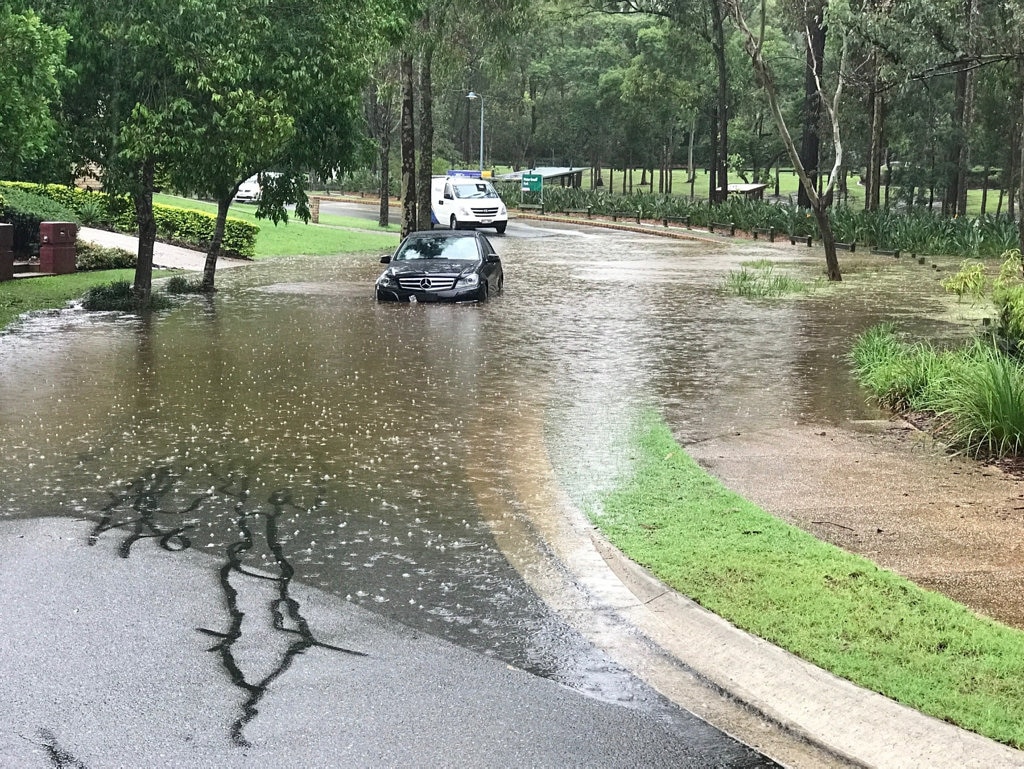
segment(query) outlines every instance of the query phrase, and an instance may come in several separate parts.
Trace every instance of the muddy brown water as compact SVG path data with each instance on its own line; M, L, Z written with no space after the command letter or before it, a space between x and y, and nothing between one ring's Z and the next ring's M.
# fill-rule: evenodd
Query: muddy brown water
M32 316L0 339L0 450L4 465L0 507L6 517L65 515L93 520L95 537L117 537L126 556L140 539L154 539L170 550L190 547L235 558L239 567L302 580L406 623L603 697L665 707L656 696L566 628L512 570L490 533L497 521L522 515L512 465L523 420L540 420L543 439L533 450L548 453L564 488L579 505L591 506L627 467L626 437L635 414L651 406L665 415L682 441L695 447L787 426L844 424L881 418L852 380L844 357L855 334L882 320L894 320L910 333L930 338L962 338L966 326L938 287L941 270L885 257L859 257L842 288L822 288L800 299L750 301L721 294L724 275L752 259L775 259L780 269L813 281L822 273L817 252L758 244L670 240L623 232L520 225L495 242L506 266L506 294L485 305L384 305L372 300L372 283L380 268L374 255L276 260L218 276L221 290L213 300L189 299L170 312L148 320L70 311Z

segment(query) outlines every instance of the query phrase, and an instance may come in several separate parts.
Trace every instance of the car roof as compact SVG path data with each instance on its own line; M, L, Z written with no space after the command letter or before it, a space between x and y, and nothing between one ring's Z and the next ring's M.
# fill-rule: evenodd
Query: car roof
M410 238L446 238L475 237L481 234L473 230L420 230L411 232L405 237Z

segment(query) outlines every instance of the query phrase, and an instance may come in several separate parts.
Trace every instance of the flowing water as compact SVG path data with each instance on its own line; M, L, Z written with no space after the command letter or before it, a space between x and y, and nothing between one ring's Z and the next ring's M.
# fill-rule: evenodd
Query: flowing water
M813 281L821 266L800 249L671 240L627 233L517 226L495 242L506 266L505 294L484 305L387 305L374 302L371 285L380 268L375 256L277 260L219 274L215 299L190 298L168 313L146 319L69 311L32 316L0 339L0 512L7 517L73 516L94 522L94 537L116 537L125 556L141 538L155 538L167 549L195 548L229 560L236 568L315 585L395 619L603 697L663 706L652 693L592 648L536 597L495 544L494 527L520 515L524 469L517 457L546 455L575 503L589 505L626 467L625 440L637 411L653 405L686 442L788 422L836 422L877 416L853 382L844 359L853 335L884 318L927 336L959 333L931 266L877 257L839 289L823 288L801 299L755 301L724 297L719 289L725 274L758 257L787 260L791 272Z

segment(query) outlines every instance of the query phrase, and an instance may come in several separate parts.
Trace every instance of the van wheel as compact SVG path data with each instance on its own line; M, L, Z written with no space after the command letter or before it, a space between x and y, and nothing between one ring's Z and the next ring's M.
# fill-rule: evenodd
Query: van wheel
M499 234L504 234L507 226L507 222L502 222L495 225L496 232Z
M452 215L450 219L449 225L451 230L455 230L459 229L459 225L455 215Z

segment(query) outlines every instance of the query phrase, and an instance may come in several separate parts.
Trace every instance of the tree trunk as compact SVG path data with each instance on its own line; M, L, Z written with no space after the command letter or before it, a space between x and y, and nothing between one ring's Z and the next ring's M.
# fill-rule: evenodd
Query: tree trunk
M1022 205L1022 214L1024 214L1024 173L1021 172L1024 168L1024 96L1022 96L1022 103L1021 120L1019 125L1021 132L1017 135L1018 147L1020 152L1017 171L1019 180L1018 188ZM1018 247L1024 254L1024 215L1017 220L1018 232ZM1024 64L1018 62L1018 82L1024 85ZM1007 207L1012 218L1014 216L1013 207L1013 198L1012 193ZM1024 94L1024 89L1021 89L1020 93Z
M804 117L800 151L801 162L808 173L815 188L818 189L820 153L820 141L819 130L822 114L821 98L818 87L823 71L826 34L822 19L823 5L819 2L814 5L805 21L809 37L807 43L805 74ZM798 192L798 205L804 208L811 208L811 199L802 184Z
M154 251L156 235L156 225L153 208L155 162L150 159L145 161L141 169L137 187L133 195L133 200L138 227L138 243L137 262L134 279L133 292L136 303L140 306L146 306L149 302L152 290L152 278Z
M213 237L205 259L202 281L202 289L204 293L213 293L215 289L215 276L217 263L222 249L223 238L226 226L226 220L232 199L237 192L240 185L236 184L227 195L218 199L217 204L218 208Z
M943 202L943 212L947 215L966 215L966 207L970 150L969 142L973 118L974 78L972 72L966 69L961 69L956 76L954 98L954 110L952 119L953 131L953 143L949 151L950 174ZM976 12L975 5L976 0L964 0L966 39L970 41Z
M829 180L828 192L824 195L818 195L811 177L803 165L794 140L788 129L781 107L772 71L765 61L762 53L761 42L764 38L765 0L761 1L761 38L756 37L748 27L740 0L729 0L733 16L744 38L744 46L750 58L756 79L764 90L771 113L782 141L800 179L802 187L807 191L819 228L825 253L828 280L839 282L842 278L838 262L828 203L838 172L842 165L842 146L839 135L838 110L845 57L845 44L841 54L838 68L840 75L832 104L829 109L835 153L835 165Z
M401 234L403 238L416 228L417 218L415 180L415 167L414 85L413 59L411 54L403 53L401 63L402 83L401 146L402 187L401 192L402 211Z
M838 261L834 233L832 229L829 208L826 198L822 197L818 199L812 209L820 231L823 248L825 252L827 277L831 281L841 281L842 277Z
M432 73L433 45L428 38L421 54L419 87L420 104L418 141L417 208L417 228L422 230L431 228L431 183L433 163L432 82ZM429 12L425 12L421 24L429 28Z
M389 224L390 175L390 134L380 137L379 144L379 155L380 171L378 225L382 228L386 228Z
M714 161L717 170L714 175L715 193L712 199L713 204L724 202L728 193L728 174L727 163L729 148L728 134L729 108L728 71L726 57L726 40L724 18L725 14L721 0L711 0L710 7L712 17L713 53L715 58L717 74L717 101L718 105L716 139Z
M872 77L872 84L869 96L869 110L871 131L865 185L865 201L864 210L869 211L877 211L880 203L880 191L882 156L884 137L885 103L880 87L877 68L877 54L873 53L872 58L875 70Z

